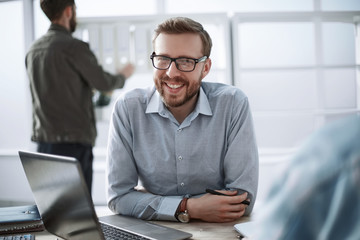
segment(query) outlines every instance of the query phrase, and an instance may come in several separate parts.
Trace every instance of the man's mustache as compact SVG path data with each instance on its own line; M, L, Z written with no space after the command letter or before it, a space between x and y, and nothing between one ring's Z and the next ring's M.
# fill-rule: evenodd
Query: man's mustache
M161 82L167 82L165 81L169 82L169 81L177 83L187 84L189 82L184 79L185 78L179 77L171 78L167 76L165 77L163 77L159 78Z

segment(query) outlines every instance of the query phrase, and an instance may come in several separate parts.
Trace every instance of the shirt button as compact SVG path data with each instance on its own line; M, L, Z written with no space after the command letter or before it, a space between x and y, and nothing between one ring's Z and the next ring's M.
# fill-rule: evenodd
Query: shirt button
M180 185L182 186L180 187L184 187L186 185L182 182Z
M182 128L181 128L177 130L177 132L181 132L182 130Z
M183 158L182 156L178 156L178 160L180 161L184 159Z

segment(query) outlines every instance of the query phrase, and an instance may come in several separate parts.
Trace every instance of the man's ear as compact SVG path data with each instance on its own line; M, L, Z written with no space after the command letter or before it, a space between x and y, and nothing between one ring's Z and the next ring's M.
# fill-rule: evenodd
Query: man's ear
M73 14L73 6L69 5L70 6L67 6L64 10L63 14L67 17L65 18L71 19Z
M210 71L212 63L210 58L207 58L203 68L202 71L202 78L204 78Z

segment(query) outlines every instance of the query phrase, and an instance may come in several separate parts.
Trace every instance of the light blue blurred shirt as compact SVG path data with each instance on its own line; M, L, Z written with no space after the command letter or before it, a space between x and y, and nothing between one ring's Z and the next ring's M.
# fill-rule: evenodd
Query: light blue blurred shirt
M167 220L177 221L174 215L179 204L184 195L198 197L204 194L206 188L219 189L229 188L242 190L248 192L251 204L246 211L246 215L251 212L255 201L258 183L258 155L252 116L250 110L248 100L242 91L237 88L223 84L203 82L201 86L197 104L193 112L180 124L176 120L169 110L165 107L155 87L144 89L136 89L129 92L117 100L113 112L110 126L108 147L107 166L107 181L108 187L107 196L109 208L116 213L144 219ZM133 188L138 185L138 179L149 193L137 191Z
M314 134L292 161L285 175L280 177L273 187L263 207L256 210L256 231L252 239L280 240L287 239L292 240L303 239L310 240L314 239L321 240L341 239L360 240L360 116L354 116L331 124Z

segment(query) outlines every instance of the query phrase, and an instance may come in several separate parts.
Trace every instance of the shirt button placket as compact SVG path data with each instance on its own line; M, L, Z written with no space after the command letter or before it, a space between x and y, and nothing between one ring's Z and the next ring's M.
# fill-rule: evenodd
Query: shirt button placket
M185 183L182 181L184 180L183 177L181 177L183 174L184 169L182 168L185 166L181 166L183 163L184 157L180 154L182 153L184 149L182 147L183 145L181 141L180 140L179 145L175 145L175 150L177 158L177 167L179 188L179 192L182 193L184 191ZM176 128L176 134L175 139L176 137L175 143L176 141L181 139L181 133L183 129L182 128L178 128L177 130Z

